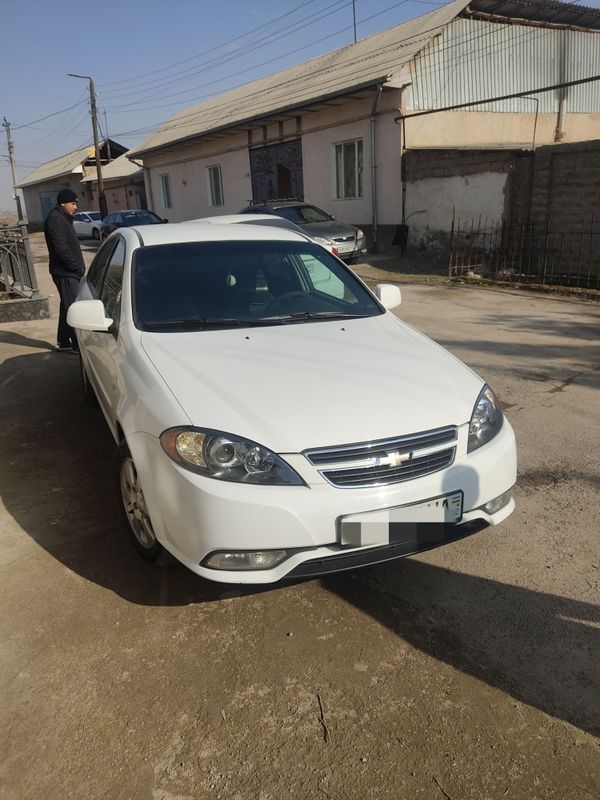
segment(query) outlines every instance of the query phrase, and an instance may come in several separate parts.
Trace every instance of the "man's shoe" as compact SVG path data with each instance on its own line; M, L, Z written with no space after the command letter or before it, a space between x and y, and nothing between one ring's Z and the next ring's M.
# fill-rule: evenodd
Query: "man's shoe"
M60 352L65 352L72 351L73 349L71 345L64 345L59 343L53 347L53 351Z

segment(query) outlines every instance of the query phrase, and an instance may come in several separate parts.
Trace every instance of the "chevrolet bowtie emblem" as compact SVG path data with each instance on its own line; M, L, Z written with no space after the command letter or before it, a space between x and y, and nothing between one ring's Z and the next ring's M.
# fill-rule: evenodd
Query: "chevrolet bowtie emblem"
M393 451L388 453L385 457L377 458L376 463L377 466L382 466L397 467L404 463L411 461L413 458L413 452L401 453L398 451Z

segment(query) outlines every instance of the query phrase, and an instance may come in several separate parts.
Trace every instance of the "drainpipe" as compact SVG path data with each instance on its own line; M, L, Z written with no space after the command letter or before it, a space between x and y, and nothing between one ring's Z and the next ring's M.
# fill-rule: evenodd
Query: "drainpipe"
M377 93L374 102L370 120L371 136L371 182L372 204L372 243L374 252L378 252L378 226L377 203L377 173L376 150L376 143L375 139L376 131L376 120L375 118L383 88L382 84L377 85Z
M554 135L554 142L560 142L565 138L566 134L564 127L564 123L567 95L568 89L564 87L559 89L559 103L557 124ZM560 84L566 82L566 54L568 41L566 37L568 32L565 30L560 31L559 80Z

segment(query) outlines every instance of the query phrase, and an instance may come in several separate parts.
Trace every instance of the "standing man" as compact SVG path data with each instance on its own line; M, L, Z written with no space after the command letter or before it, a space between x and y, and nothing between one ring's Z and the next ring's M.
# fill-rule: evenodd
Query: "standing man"
M79 282L85 271L85 266L79 242L73 227L73 216L77 210L78 199L76 193L70 189L63 189L58 193L57 204L51 211L45 221L44 230L49 256L49 271L60 295L60 306L56 351L70 351L78 353L78 345L75 332L67 323L66 317L68 308L75 301Z

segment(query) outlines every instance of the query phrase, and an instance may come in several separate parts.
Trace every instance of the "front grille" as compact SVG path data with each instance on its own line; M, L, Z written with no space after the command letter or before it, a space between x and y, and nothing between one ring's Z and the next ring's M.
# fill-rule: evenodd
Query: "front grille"
M342 488L355 488L390 484L415 479L446 468L454 461L456 451L457 427L451 426L407 436L343 446L314 449L304 453L311 464L318 467L321 474L332 485Z
M351 235L339 236L335 236L331 237L333 242L339 243L343 243L354 242L355 238L354 234L349 234Z

